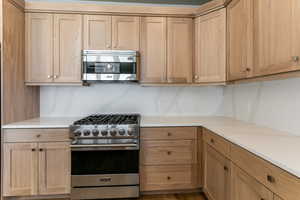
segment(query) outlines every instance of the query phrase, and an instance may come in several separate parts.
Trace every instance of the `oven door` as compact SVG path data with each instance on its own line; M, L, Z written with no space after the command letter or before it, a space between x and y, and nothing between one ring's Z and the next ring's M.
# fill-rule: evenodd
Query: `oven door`
M71 172L72 176L72 187L83 187L106 186L110 186L139 185L139 150L135 149L131 150L119 149L115 150L91 149L89 150L85 148L81 151L80 148L76 148L76 150L72 150L72 168Z

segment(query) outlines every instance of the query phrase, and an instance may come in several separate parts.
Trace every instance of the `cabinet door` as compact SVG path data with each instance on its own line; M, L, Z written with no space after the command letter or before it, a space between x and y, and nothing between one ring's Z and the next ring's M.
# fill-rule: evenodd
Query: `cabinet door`
M162 17L143 17L141 20L141 62L142 82L151 83L159 83L166 82L166 58L167 50L166 52L167 36L167 31L166 18Z
M85 15L84 18L84 49L87 50L98 50L111 49L111 16L91 15Z
M257 76L273 74L278 73L291 71L295 70L300 69L300 66L293 61L293 51L293 45L299 45L294 43L293 38L294 27L293 22L294 0L288 0L284 1L278 0L254 0L254 26L255 24L254 40L255 60L254 58L255 66L254 71ZM299 25L299 19L297 19L298 23Z
M70 165L71 159L69 143L67 142L57 142L55 143L39 143L39 194L42 195L66 194L70 193L71 184L70 186L71 172Z
M293 45L293 50L292 55L294 58L294 64L297 69L300 69L300 31L300 1L298 0L293 0L293 5L292 3L293 11L293 19L292 23Z
M226 80L226 23L226 10L225 8L200 17L196 19L195 34L196 41L195 52L195 72L194 81L199 83L204 82L225 82Z
M55 14L54 17L54 48L55 52L54 57L54 81L63 83L65 82L69 83L80 82L81 80L81 62L82 40L82 16L74 14Z
M4 146L4 157L3 164L4 162L3 177L3 196L24 196L37 195L37 184L38 166L37 153L36 151L37 147L37 143L5 143Z
M168 18L168 30L167 53L167 74L168 82L173 83L188 83L192 82L193 46L193 20L189 18Z
M236 166L234 165L232 166L231 177L231 199L234 200L262 200L260 199L267 200L273 200L273 193L266 188L261 184L247 174Z
M227 7L227 51L228 79L231 80L244 79L242 78L250 77L253 71L253 0L233 0Z
M134 50L138 51L139 49L140 23L140 17L126 16L113 16L112 19L112 42L113 46L112 47L113 49L122 50Z
M26 63L26 82L45 83L53 81L53 15L45 13L26 13L25 24L26 22L26 57L25 55Z
M209 198L209 199L214 200L230 200L230 161L207 144L205 144L204 147L204 191Z

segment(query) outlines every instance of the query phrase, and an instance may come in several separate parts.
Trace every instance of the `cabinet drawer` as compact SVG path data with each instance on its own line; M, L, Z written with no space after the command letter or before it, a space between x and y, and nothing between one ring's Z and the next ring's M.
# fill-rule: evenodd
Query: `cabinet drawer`
M47 142L64 141L68 141L70 140L69 135L69 129L7 129L5 130L4 131L4 142L10 143L13 142Z
M142 141L141 146L141 164L146 165L179 164L197 164L196 144L196 140L169 140L171 141L165 140L159 141L153 140L155 141Z
M166 140L181 139L196 139L197 135L197 127L162 127L158 128L142 128L141 131L141 139L144 140L163 140L168 139Z
M299 200L300 194L300 179L297 178L281 169L262 159L236 145L232 145L231 150L231 157L233 162L253 177L263 184L273 192L280 196L284 199L295 200Z
M230 143L228 142L224 139L219 136L218 136L212 132L206 129L203 129L203 135L204 141L218 151L223 154L228 158L230 158Z
M174 190L195 189L196 187L197 178L196 173L196 165L176 165L174 166L141 166L141 190L144 191L170 190Z

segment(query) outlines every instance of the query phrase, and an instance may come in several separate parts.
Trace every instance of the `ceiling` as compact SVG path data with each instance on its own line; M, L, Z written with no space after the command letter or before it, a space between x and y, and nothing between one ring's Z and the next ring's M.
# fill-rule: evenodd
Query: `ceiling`
M111 2L132 3L142 3L159 4L165 4L182 5L200 5L212 0L93 0L91 1L106 2Z

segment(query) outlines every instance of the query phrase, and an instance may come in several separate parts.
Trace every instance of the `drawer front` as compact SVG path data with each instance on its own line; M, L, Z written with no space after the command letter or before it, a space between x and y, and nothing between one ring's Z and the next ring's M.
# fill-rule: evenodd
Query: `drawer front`
M175 190L194 189L198 186L196 186L197 178L196 173L197 173L195 165L179 165L177 166L141 166L141 191L147 191L170 190Z
M231 150L232 161L237 165L244 170L253 177L263 184L273 192L280 196L284 199L295 200L300 200L300 179L295 177L281 169L262 159L236 145L232 145Z
M70 141L69 134L69 129L8 129L4 130L4 142L8 143L21 142L45 142L66 141Z
M197 155L196 151L197 146L196 144L196 140L171 140L169 141L165 140L159 141L153 140L155 141L142 141L141 146L141 165L158 165L181 164L197 164Z
M197 138L197 127L162 127L158 128L141 128L141 139L144 140L171 140L176 139L189 139L193 140Z
M218 151L224 155L228 158L230 158L230 143L228 142L224 139L219 136L218 136L212 132L206 129L203 129L203 135L204 141Z

